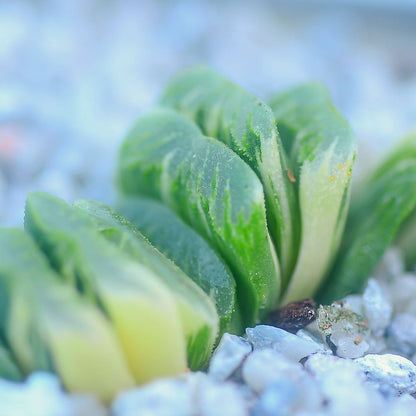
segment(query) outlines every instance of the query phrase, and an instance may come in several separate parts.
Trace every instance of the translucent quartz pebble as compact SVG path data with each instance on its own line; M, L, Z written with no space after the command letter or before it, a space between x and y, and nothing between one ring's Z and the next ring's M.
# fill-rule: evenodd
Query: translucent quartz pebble
M120 394L113 403L112 410L112 416L197 416L206 416L226 414L232 416L248 416L248 411L246 407L243 393L234 383L217 382L204 373L196 372L169 379L161 379L144 386Z
M252 410L252 416L286 416L306 414L315 415L319 415L318 411L323 407L323 398L320 394L315 382L306 373L305 376L296 382L291 382L282 378L269 385L260 396L258 401Z
M332 343L336 346L336 354L341 357L346 358L355 358L363 356L369 349L370 347L369 343L364 339L361 336L357 330L352 326L350 331L346 330L350 324L345 324L342 322L338 322L333 325L331 338L330 339Z
M105 416L107 413L104 407L93 395L81 394L75 394L69 395L63 391L57 377L48 373L38 372L33 374L23 383L16 383L0 379L0 414L6 416L79 416Z
M391 246L384 255L376 272L376 276L379 281L390 282L396 278L403 273L405 268L402 254L400 250Z
M356 358L361 356L368 351L370 345L366 340L369 332L365 322L362 317L340 303L335 303L329 306L319 306L317 314L317 324L322 337L333 350L336 355L346 358Z
M304 365L306 370L310 372L318 383L318 387L326 401L329 415L346 416L350 416L355 414L372 415L378 415L383 403L382 396L369 386L365 386L365 375L358 365L352 361L333 356L322 354L314 354L308 358Z
M288 358L296 362L311 354L321 350L320 344L311 340L303 339L282 329L266 325L259 325L253 328L247 328L246 333L248 341L252 344L254 349L271 348L281 353Z
M388 330L388 345L395 350L407 356L411 356L415 353L416 349L416 319L413 315L407 314L399 314L394 317Z
M397 277L389 289L389 293L393 306L395 313L405 313L410 311L415 312L416 310L416 275L411 273L406 273Z
M382 334L390 322L393 310L391 303L378 282L374 279L370 279L364 292L363 297L363 309L367 322L368 327L377 335Z
M409 360L401 356L392 354L385 354L379 355L373 354L369 354L365 356L357 359L354 361L360 366L367 376L368 380L378 386L386 385L393 388L399 393L408 393L410 394L416 392L416 366Z
M139 414L143 416L186 416L194 414L194 404L190 392L189 384L184 376L178 378L158 380L142 387L133 389L119 394L113 403L112 408L112 415L117 416L135 416Z
M222 337L220 342L215 351L211 359L209 367L209 375L215 379L221 381L225 380L233 374L239 367L247 355L251 352L252 348L248 341L241 337L227 333L225 333Z
M269 349L264 349L260 350L256 350L248 356L243 365L242 372L242 377L246 384L256 392L261 392L270 384L274 381L282 379L285 379L293 381L301 379L304 374L301 364L294 362L275 350Z
M347 308L359 315L363 315L364 314L363 309L363 300L361 295L349 295L344 299L343 303L345 308Z

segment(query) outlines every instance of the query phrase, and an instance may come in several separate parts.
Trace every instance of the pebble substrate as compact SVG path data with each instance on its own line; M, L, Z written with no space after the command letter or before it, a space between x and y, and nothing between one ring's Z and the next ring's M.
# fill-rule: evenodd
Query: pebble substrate
M90 395L71 395L65 392L54 375L36 372L23 383L14 383L0 379L0 399L2 415L51 416L151 416L212 416L216 415L239 416L337 416L349 415L405 416L416 415L416 272L405 272L399 250L389 249L379 268L367 285L362 295L352 295L335 304L318 308L317 319L306 328L292 334L276 327L261 325L247 329L244 338L225 333L212 358L207 372L190 372L173 378L161 379L118 395L108 409Z

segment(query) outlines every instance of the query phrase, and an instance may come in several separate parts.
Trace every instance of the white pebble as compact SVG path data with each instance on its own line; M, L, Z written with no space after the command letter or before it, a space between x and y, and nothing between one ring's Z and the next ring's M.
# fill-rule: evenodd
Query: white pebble
M323 405L323 398L318 390L315 382L306 374L302 378L295 383L288 380L282 379L276 381L268 386L264 392L260 396L258 401L254 407L252 413L253 416L281 416L298 415L305 411L314 412L310 414L316 415Z
M107 412L102 404L93 395L87 394L70 394L63 391L57 377L49 373L37 372L30 375L27 380L23 383L12 382L0 379L0 416L87 416L91 415L98 416L105 416Z
M195 413L195 409L191 394L191 389L186 377L168 379L161 379L141 387L129 390L121 393L117 396L112 405L112 416L118 416L190 416Z
M222 337L222 338L211 359L209 367L209 372L210 376L217 380L225 380L235 372L252 349L251 345L243 338L226 333Z
M388 342L389 346L393 348L397 351L408 356L410 356L414 354L416 350L416 317L408 314L399 314L394 317L388 330Z
M292 379L292 380L301 378L303 374L303 370L301 365L290 360L280 353L271 349L264 349L260 350L257 350L250 354L243 365L242 371L242 375L244 382L256 392L262 392L268 385L277 380L284 379Z
M281 353L288 358L297 362L303 358L311 354L321 350L320 344L311 340L303 339L282 329L266 325L259 325L254 328L247 328L246 331L248 341L252 344L254 349L271 348Z
M392 316L393 309L391 303L378 282L374 279L370 279L364 292L363 297L363 311L367 319L368 327L377 335L381 335L385 330L389 324Z
M357 414L376 415L375 410L379 410L382 402L381 396L372 389L365 385L365 375L358 365L352 361L334 356L319 354L314 354L308 358L304 365L306 370L310 372L318 382L320 390L326 399L328 409L330 414L336 416L345 416Z
M388 404L388 406L383 416L414 416L416 413L416 400L411 396L406 394L396 398Z
M416 302L416 275L412 273L404 273L395 279L392 283L389 289L389 293L393 306L395 313L406 313L411 309L416 310L415 306L412 309L411 305Z
M404 263L402 254L400 250L391 246L384 255L376 272L376 276L379 281L390 282L399 276L404 272Z
M245 404L244 396L242 390L238 388L238 386L232 383L216 382L205 379L204 382L198 385L198 391L194 393L197 397L197 410L196 414L202 416L216 416L220 415L235 416L248 416L249 413L248 408Z
M384 354L380 355L374 354L369 354L364 357L356 359L355 362L360 366L367 376L370 381L377 385L386 385L392 387L399 393L408 393L410 394L416 392L416 366L409 360L401 356L392 354Z

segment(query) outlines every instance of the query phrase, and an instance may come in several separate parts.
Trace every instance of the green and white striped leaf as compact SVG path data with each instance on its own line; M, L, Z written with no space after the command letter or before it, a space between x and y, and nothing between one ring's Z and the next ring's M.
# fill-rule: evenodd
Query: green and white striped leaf
M238 299L246 326L253 324L263 317L276 303L280 288L279 267L267 229L264 198L262 186L254 172L232 151L217 140L203 136L197 127L186 117L172 110L166 109L157 109L140 118L128 135L122 146L118 170L118 181L120 190L126 195L145 195L159 200L169 207L208 241L214 248L220 252L230 268L237 282Z
M101 307L109 317L113 324L129 366L137 382L145 382L159 377L179 374L186 369L186 350L185 337L176 304L169 291L158 276L148 268L134 260L105 239L95 228L95 220L79 208L68 205L61 199L40 193L32 193L27 199L25 215L25 228L32 234L66 282L71 283L88 299L94 304Z
M413 153L409 147L410 143L404 140L376 169L374 174L362 184L361 188L353 197L345 234L338 258L320 294L320 299L326 302L338 299L349 293L359 292L379 262L388 246L392 243L400 228L416 209L416 154L413 146ZM407 149L405 152L402 146ZM415 140L415 135L411 140Z
M270 102L276 118L278 128L294 169L294 175L297 182L300 213L300 247L295 269L282 301L283 304L314 295L332 262L340 243L350 199L350 177L356 151L355 138L348 123L332 105L328 92L323 86L317 83L311 83L290 89L273 97Z
M172 211L167 207L152 199L136 197L134 198L123 198L116 205L117 210L134 224L137 228L153 245L170 259L207 293L215 302L220 321L220 336L225 332L239 334L243 331L239 308L237 304L235 280L226 264L205 240L193 229L184 222Z
M56 371L67 389L74 392L91 392L97 394L102 400L109 402L120 390L133 387L134 380L126 363L114 330L110 322L99 309L85 301L72 287L65 285L49 266L46 259L30 236L20 229L0 229L0 277L3 299L2 307L6 309L2 321L2 335L7 341L20 368L27 374L35 370ZM8 364L7 376L19 380L22 375ZM3 376L4 363L8 358L3 348L0 354L0 367Z
M243 159L257 174L263 185L267 208L268 224L271 236L276 246L282 271L283 280L287 282L295 262L298 239L297 234L297 206L293 184L287 172L290 168L275 123L272 111L263 101L246 91L215 71L207 67L197 67L178 74L170 83L161 97L161 103L175 108L197 123L205 135L215 138L223 142Z
M91 215L95 221L95 226L105 238L115 244L120 250L129 255L161 278L173 297L177 305L187 342L188 362L190 368L194 370L202 368L207 364L218 334L218 316L212 299L205 294L202 289L180 270L177 266L154 247L149 242L130 222L105 204L97 201L79 200L74 204Z

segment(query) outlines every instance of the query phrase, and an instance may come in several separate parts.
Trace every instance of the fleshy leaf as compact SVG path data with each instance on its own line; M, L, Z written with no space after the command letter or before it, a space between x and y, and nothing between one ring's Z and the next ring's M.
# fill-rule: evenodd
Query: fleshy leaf
M175 108L197 123L205 135L216 138L224 143L242 158L257 174L263 185L267 208L268 224L271 236L276 246L281 267L283 280L287 282L295 262L298 241L297 216L297 205L294 188L290 175L290 167L278 133L272 111L263 101L243 89L212 69L205 67L197 67L181 73L174 78L167 87L161 99L161 103Z
M122 251L138 261L161 278L173 297L177 305L187 342L188 362L191 369L195 370L205 366L209 360L218 332L218 316L213 301L204 293L202 289L180 270L177 266L154 247L149 242L130 222L105 204L97 201L77 200L75 204L94 218L97 230Z
M387 170L399 160L412 159L416 162L416 129L413 129L397 142L393 143L392 148L388 149L384 158L379 165L374 174L373 177L378 176ZM410 269L416 265L416 208L409 217L404 222L400 227L399 232L395 241L394 244L398 246L402 251L407 268Z
M295 269L282 300L283 304L303 298L313 296L327 273L339 245L349 204L350 177L356 149L354 136L347 122L333 106L327 90L319 84L311 83L290 89L273 97L271 103L283 141L294 168L294 176L297 181L301 224L300 247Z
M185 337L175 303L167 288L152 271L132 259L103 238L95 228L95 223L92 217L79 208L68 205L61 199L42 193L32 193L27 199L25 215L25 228L33 235L52 263L66 281L75 285L85 298L98 305L107 313L114 326L129 366L137 382L146 382L158 377L180 374L186 367L186 352Z
M37 370L54 371L58 373L67 389L74 392L91 392L97 394L104 401L109 402L119 391L134 386L134 381L125 361L114 330L111 324L100 310L87 302L71 287L64 284L48 265L47 261L30 236L20 229L1 229L0 234L0 280L7 295L7 312L4 317L2 334L7 341L19 366L27 373ZM21 376L13 370L12 377Z
M116 207L119 212L131 221L150 242L154 246L169 258L208 294L215 302L220 321L220 336L225 332L240 334L242 330L241 318L236 296L236 283L228 267L220 257L198 233L186 224L174 213L167 207L152 199L137 197L133 198L123 198L118 202Z
M23 381L24 377L22 373L12 356L10 351L0 339L0 378L2 378L13 381Z
M321 299L327 301L338 299L347 294L358 292L376 267L388 245L393 241L398 229L405 219L416 208L416 161L405 160L400 162L373 182L368 184L356 204L353 204L347 223L346 232L340 254L327 282L321 292Z
M118 171L118 179L120 190L126 195L146 195L159 200L168 206L201 235L217 250L221 253L231 270L236 280L239 305L246 325L255 323L269 311L276 302L280 287L279 268L267 228L263 190L260 182L254 172L232 151L223 144L214 139L203 136L194 124L184 116L172 110L158 108L139 119L122 145Z
M396 149L380 163L368 180L364 181L359 191L354 194L343 240L339 255L330 275L321 292L321 300L326 302L340 298L347 294L360 291L379 262L386 249L393 241L404 222L416 209L416 153L413 141L413 152L409 149L410 141L415 140L415 135L412 139L407 138L398 144Z

